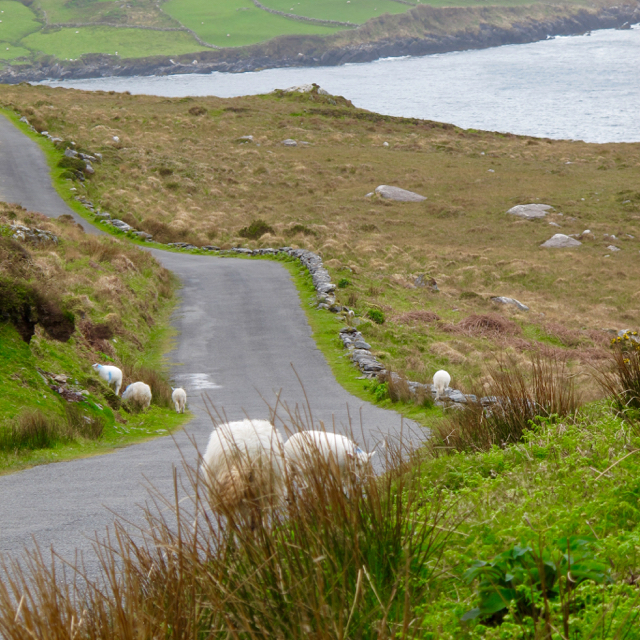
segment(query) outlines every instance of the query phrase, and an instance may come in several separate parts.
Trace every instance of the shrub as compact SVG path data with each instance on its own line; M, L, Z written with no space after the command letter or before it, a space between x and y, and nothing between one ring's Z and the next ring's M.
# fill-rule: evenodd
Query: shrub
M436 448L466 451L488 450L495 445L503 446L520 441L526 432L545 419L560 419L574 416L582 402L575 388L574 380L567 371L565 361L555 357L546 357L536 354L533 359L530 376L526 376L521 366L511 358L500 359L489 371L492 381L489 386L489 395L493 402L485 409L481 403L468 403L463 409L453 412L451 416L436 426L434 432Z
M239 230L238 235L248 239L259 239L263 235L267 233L275 234L274 229L262 219L251 221L250 225Z
M608 368L600 368L595 371L597 381L606 394L612 397L619 410L624 411L630 408L635 409L640 409L640 343L637 338L637 332L631 332L615 338L611 341L612 351Z
M338 288L345 288L351 284L351 282L346 278L341 278L338 282L337 284Z
M23 413L12 424L0 427L0 450L9 451L51 448L64 434L64 427L59 419L50 417L36 410Z
M65 156L59 161L57 166L61 168L77 171L83 171L86 167L86 163L82 159L74 157L69 157Z
M297 223L284 230L284 236L288 238L294 237L295 235L302 234L306 236L312 236L316 237L318 235L317 232L311 229L303 224Z
M468 583L478 580L479 605L463 614L462 621L476 618L487 619L492 622L500 622L511 606L516 620L520 623L526 616L548 622L550 601L563 600L563 616L566 626L571 612L571 591L583 582L589 580L599 583L611 582L608 566L596 558L595 539L571 537L559 539L547 547L541 540L538 551L530 546L517 545L499 555L489 562L479 560L465 573L464 578ZM564 637L569 637L567 625Z
M374 322L378 324L383 324L385 321L385 317L383 312L379 310L375 309L371 309L367 311L367 316Z

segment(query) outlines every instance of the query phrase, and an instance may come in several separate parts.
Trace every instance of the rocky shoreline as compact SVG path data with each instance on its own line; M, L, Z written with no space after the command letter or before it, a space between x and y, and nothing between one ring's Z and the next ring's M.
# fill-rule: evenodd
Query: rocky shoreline
M355 41L359 28L349 32L349 37L286 36L258 45L202 51L186 56L121 59L114 56L98 54L85 55L79 60L62 62L49 56L41 61L6 67L0 71L0 82L10 84L48 80L67 80L97 78L222 72L237 73L273 68L330 66L368 62L387 57L416 56L534 42L557 36L579 35L598 29L624 29L640 22L640 3L636 1L618 6L588 8L559 6L537 16L530 16L517 10L491 11L497 7L478 9L440 9L424 6L410 12L413 35L392 36L393 30L364 42ZM471 16L474 27L456 28L457 19ZM440 20L450 21L451 26L437 24Z

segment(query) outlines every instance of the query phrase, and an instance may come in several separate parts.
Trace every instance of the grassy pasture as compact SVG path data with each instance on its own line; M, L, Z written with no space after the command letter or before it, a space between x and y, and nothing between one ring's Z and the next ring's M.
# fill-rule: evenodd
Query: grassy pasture
M0 0L0 41L17 45L22 38L38 30L42 27L41 23L37 21L35 15L29 8L18 2L7 0Z
M589 387L589 365L603 357L609 336L605 330L634 327L640 314L637 255L640 248L640 196L634 179L640 162L639 144L596 144L538 139L461 129L437 123L381 116L351 107L346 100L315 96L258 96L234 99L177 99L78 92L42 87L5 87L2 103L38 120L54 134L103 153L105 161L83 189L96 204L164 242L181 241L222 246L300 246L321 252L335 282L346 281L338 291L338 303L354 308L363 320L362 330L386 365L412 379L427 381L438 367L452 370L455 385L470 390L483 383L483 365L496 349L509 349L524 361L529 350L537 348L569 354L581 383ZM396 203L364 196L380 184L392 184L422 193L428 199L421 203ZM555 207L545 220L527 221L505 214L510 206L539 201ZM578 234L591 230L576 250L549 250L538 247L555 233ZM260 217L275 230L255 241L240 237L238 231ZM527 314L491 302L491 296L514 297L532 308ZM465 325L473 315L501 317L507 324ZM414 284L421 274L438 282L439 292ZM386 321L380 325L367 319L370 310L381 310ZM309 142L309 146L282 147L285 137ZM254 135L253 143L240 143L239 136Z
M412 7L389 0L341 0L299 0L267 0L261 4L277 10L302 16L327 20L346 21L358 24L385 13L393 14L406 12Z
M304 35L312 34L327 35L337 31L333 28L293 21L281 16L274 15L259 9L249 0L191 0L187 2L180 0L170 0L162 6L164 11L198 34L204 41L221 46L242 46L261 42L277 36L297 34Z
M132 58L159 55L177 55L189 53L202 49L187 32L160 32L156 31L97 26L93 27L66 28L54 31L33 33L22 40L23 45L33 51L48 54L67 59L76 59L87 53L117 54L121 57Z

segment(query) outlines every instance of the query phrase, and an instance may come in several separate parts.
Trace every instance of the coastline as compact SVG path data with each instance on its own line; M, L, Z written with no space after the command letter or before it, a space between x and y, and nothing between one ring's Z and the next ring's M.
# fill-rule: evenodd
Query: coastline
M46 57L42 61L6 67L0 71L0 83L11 84L49 80L70 80L109 77L154 76L215 72L238 73L274 68L337 66L349 63L361 63L389 57L417 56L535 42L556 36L580 35L596 29L627 28L640 22L640 1L627 4L590 8L560 5L533 5L526 7L436 8L423 5L401 16L382 16L354 30L326 37L314 36L286 36L248 47L208 50L171 58L164 56L123 60L111 55L89 54L78 60L64 62Z

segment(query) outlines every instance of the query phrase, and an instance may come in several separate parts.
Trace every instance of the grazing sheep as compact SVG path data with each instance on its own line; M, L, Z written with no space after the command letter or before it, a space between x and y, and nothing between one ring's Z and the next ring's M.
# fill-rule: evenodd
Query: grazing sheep
M123 373L118 367L101 365L96 363L91 366L98 372L100 377L106 381L108 385L115 384L115 394L119 395L120 390L123 378Z
M434 374L433 379L433 383L436 390L436 401L442 395L449 386L451 381L451 377L449 373L444 370L439 370Z
M221 424L212 432L203 459L200 469L209 492L211 507L220 513L226 514L237 512L245 516L250 516L252 526L256 510L273 505L283 493L284 485L283 439L268 420L245 420Z
M184 413L185 409L187 396L185 390L182 388L172 388L172 401L174 402L175 408L178 413Z
M347 473L355 471L357 467L368 464L375 452L368 453L364 451L354 442L345 436L329 432L319 431L302 431L292 435L287 441L284 446L285 457L287 464L292 472L300 471L304 473L310 473L318 459L327 464L335 464L341 477Z
M139 381L128 385L122 395L122 399L136 405L142 409L148 409L152 399L152 395L150 386L143 382Z

